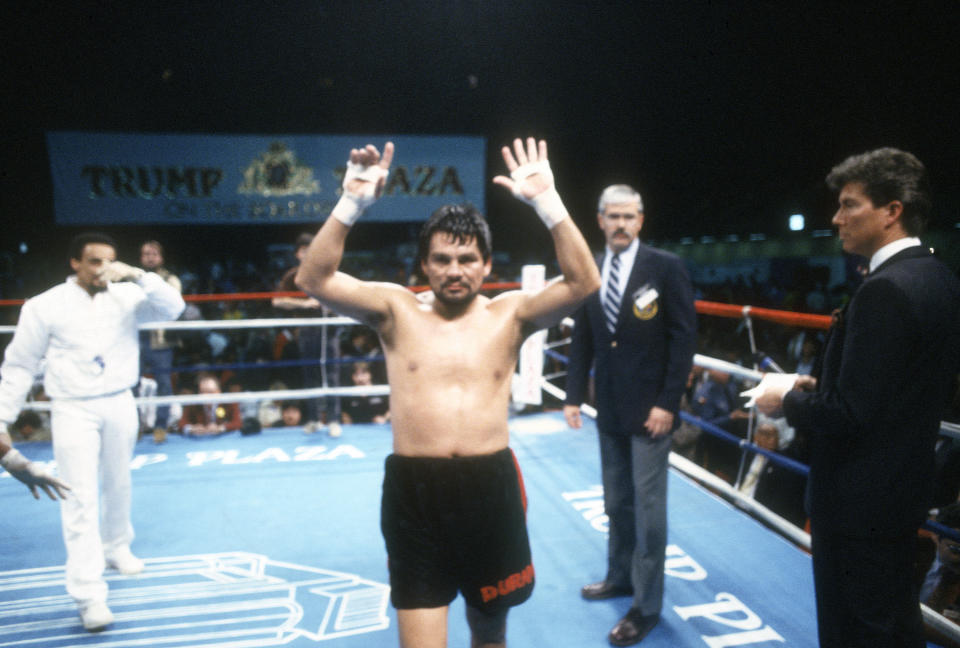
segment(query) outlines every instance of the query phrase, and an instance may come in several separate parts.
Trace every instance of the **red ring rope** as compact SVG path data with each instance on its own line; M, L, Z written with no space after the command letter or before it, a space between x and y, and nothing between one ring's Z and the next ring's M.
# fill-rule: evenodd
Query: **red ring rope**
M757 319L771 321L786 325L823 329L829 328L832 319L828 316L778 310L750 306L746 313ZM184 295L184 301L191 302L239 301L271 299L275 297L306 297L305 293L296 291L286 291L284 292L262 292L219 294L200 294ZM695 302L697 313L738 319L744 316L744 306L699 300ZM483 284L482 289L486 291L520 289L520 284L516 282L496 282ZM4 299L0 301L0 306L19 306L25 301L21 299ZM409 288L414 292L422 292L430 288L426 286L414 286Z

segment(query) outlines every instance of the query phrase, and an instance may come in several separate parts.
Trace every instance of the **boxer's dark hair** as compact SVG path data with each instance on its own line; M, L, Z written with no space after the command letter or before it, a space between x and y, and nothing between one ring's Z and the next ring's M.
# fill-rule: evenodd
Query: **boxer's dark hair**
M425 261L429 255L430 242L434 233L441 232L449 234L457 244L463 244L475 239L484 263L490 258L492 251L492 243L490 229L485 219L477 208L469 204L454 204L443 206L437 209L425 223L421 229L418 241L418 255L420 261Z

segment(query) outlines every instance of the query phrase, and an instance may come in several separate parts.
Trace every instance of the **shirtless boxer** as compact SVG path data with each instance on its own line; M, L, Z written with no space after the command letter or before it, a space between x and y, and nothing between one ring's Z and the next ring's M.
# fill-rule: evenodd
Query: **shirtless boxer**
M433 291L430 299L421 299L397 284L361 281L338 271L350 225L381 193L395 149L388 141L382 155L373 145L351 151L341 199L314 239L296 277L298 286L336 311L364 322L378 332L384 349L391 392L393 454L386 460L381 521L389 558L393 605L397 608L400 643L404 648L445 647L448 605L460 591L464 594L473 646L504 646L507 609L526 600L533 589L533 574L525 523L525 501L518 468L508 445L508 409L512 378L520 345L529 334L557 323L600 286L599 275L586 242L566 211L555 188L545 142L527 138L501 150L511 177L498 176L493 180L532 206L550 230L563 276L537 293L509 292L490 299L478 293L491 268L490 235L484 218L471 206L445 206L436 211L420 232L420 267Z

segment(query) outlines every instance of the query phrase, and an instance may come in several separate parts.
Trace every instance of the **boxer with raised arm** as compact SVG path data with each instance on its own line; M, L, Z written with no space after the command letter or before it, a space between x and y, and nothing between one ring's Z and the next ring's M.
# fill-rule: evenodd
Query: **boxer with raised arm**
M447 609L459 590L465 596L473 646L504 646L507 608L525 601L533 589L533 573L525 522L525 500L516 461L508 447L508 409L512 379L520 345L530 333L557 323L600 286L600 278L587 244L567 212L555 188L545 142L530 138L501 149L510 177L498 176L493 180L532 206L549 228L563 276L538 292L508 292L491 299L478 293L491 268L490 234L484 218L471 206L440 207L423 226L419 242L419 263L432 291L431 299L421 299L400 285L359 280L338 271L349 227L382 190L395 151L392 142L385 145L383 155L372 145L351 151L341 199L314 239L296 277L299 287L341 314L358 319L378 332L384 349L391 392L393 454L386 460L381 521L389 558L392 602L396 606L401 646L422 648L446 645Z

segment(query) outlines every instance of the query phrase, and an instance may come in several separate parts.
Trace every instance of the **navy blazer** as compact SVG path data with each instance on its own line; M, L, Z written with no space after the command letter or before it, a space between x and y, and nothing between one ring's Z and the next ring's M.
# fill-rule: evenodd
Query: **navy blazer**
M935 439L960 366L960 280L925 248L918 246L901 251L868 275L829 334L816 392L788 391L783 403L788 423L809 434L811 467L808 483L808 503L812 523L827 531L867 537L912 534L923 519L931 501Z
M657 406L677 414L692 364L696 341L696 314L692 287L686 268L679 257L640 243L622 300L616 330L612 335L605 325L598 292L591 295L576 313L568 369L566 403L580 405L585 399L590 368L595 364L595 386L599 430L609 434L647 434L643 426L652 407ZM660 293L655 302L641 311L633 303L639 291L648 285ZM596 262L602 263L602 254Z

